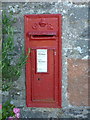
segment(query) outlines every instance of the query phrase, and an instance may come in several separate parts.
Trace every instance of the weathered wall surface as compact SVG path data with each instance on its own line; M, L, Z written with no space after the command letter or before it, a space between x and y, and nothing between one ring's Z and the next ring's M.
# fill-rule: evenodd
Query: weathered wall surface
M2 47L2 39L1 41L2 35L2 21L0 20L0 66L1 68L1 64L2 54L1 56L2 49L1 51ZM0 68L0 104L2 101L2 72ZM0 19L2 17L1 11L2 7L1 2L0 3Z
M56 13L62 14L62 65L63 63L62 72L62 109L58 109L40 108L27 108L26 105L25 84L25 71L23 68L21 77L16 81L14 83L14 88L9 92L3 93L3 102L5 99L7 94L7 98L11 97L12 101L16 106L21 108L21 113L22 111L21 117L24 118L28 117L45 118L51 118L49 117L56 118L64 117L67 118L79 118L79 117L83 118L87 117L87 113L88 113L87 109L86 109L88 105L88 57L88 51L90 51L89 47L88 49L88 44L90 44L89 38L88 35L88 26L89 22L88 13L88 8L89 8L88 4L75 4L67 2L51 2L53 3L48 2L44 2L36 3L33 2L29 3L3 3L3 10L7 10L7 14L12 11L13 12L13 16L16 17L17 21L14 25L15 31L14 29L15 39L15 43L16 49L20 49L24 43L24 15L27 14L53 14L51 13L58 14Z
M80 3L86 3L90 2L90 0L50 0L49 2L67 2ZM47 0L22 0L22 2L47 2L49 1ZM0 0L3 2L21 2L21 0L6 0L8 1L4 0Z

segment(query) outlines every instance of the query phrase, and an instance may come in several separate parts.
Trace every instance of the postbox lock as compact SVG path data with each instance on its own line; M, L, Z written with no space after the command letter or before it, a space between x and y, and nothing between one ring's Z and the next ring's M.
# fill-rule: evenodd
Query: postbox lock
M40 78L37 79L40 80Z

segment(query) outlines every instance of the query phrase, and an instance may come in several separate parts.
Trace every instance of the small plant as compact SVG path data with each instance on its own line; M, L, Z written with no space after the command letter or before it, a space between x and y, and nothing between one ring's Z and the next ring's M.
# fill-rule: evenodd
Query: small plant
M2 119L2 105L0 103L0 120Z
M15 108L15 106L9 103L11 102L7 101L3 104L2 111L2 120L4 120L9 117L12 116L14 116L15 115L13 111L13 108Z
M13 15L7 15L5 11L4 11L2 15L2 24L3 22L2 27L3 28L2 31L3 35L2 50L2 90L5 91L9 90L11 88L13 81L17 80L19 77L21 73L21 68L25 65L28 55L27 57L24 53L24 49L22 47L22 51L21 55L18 55L18 52L17 55L15 51L14 40L14 28L12 26L15 21L16 23L16 19L11 16ZM18 56L18 59L16 63L15 64L11 64L12 62L15 58L13 57ZM30 51L29 52L30 54Z
M15 106L14 105L9 102L11 101L7 101L3 104L2 111L2 120L4 120L8 118L8 120L10 119L11 120L11 118L20 118L20 109L19 108L15 108Z

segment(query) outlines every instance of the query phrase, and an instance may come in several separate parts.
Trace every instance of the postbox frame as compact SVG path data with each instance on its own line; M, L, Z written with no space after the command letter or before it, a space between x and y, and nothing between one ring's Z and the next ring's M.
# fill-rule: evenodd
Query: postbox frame
M59 60L58 67L58 74L59 72L58 77L58 87L57 85L58 89L58 93L59 91L58 96L58 105L55 105L51 103L46 103L48 104L44 103L42 103L36 102L38 103L32 102L32 90L31 92L32 88L31 90L32 86L32 82L29 76L30 72L32 75L31 67L33 66L30 66L30 61L31 63L30 59L30 55L29 55L26 65L26 73L27 71L26 76L26 103L27 107L42 107L57 108L61 108L62 106L62 41L61 37L62 33L62 26L61 28L62 24L62 15L60 14L40 14L36 15L37 14L33 15L24 15L25 25L24 23L25 27L24 25L25 29L25 35L24 33L25 37L25 48L26 54L28 53L29 45L29 39L27 37L27 32L26 34L27 30L27 25L28 27L26 19L30 17L37 17L35 16L39 17L37 16L49 17L54 18L52 17L57 17L58 19L58 24L59 22L58 27L58 33L59 31L58 36L58 52L59 50L58 55L58 60L59 58L58 62ZM32 47L32 49L53 49L49 47L34 47L36 48ZM49 72L45 73L45 74L49 74L47 73ZM55 48L56 47L52 48L55 49ZM39 72L38 74L40 74Z

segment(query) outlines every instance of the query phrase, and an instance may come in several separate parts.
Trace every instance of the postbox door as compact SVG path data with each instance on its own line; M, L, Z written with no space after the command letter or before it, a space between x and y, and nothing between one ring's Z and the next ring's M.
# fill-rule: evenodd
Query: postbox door
M33 56L32 54L33 57L32 62L33 60L32 67L33 71L32 76L33 77L32 84L32 100L35 101L51 102L54 102L55 101L54 90L55 90L54 86L55 72L54 73L55 68L54 61L55 63L54 56L54 50L40 49L36 49L38 50L33 50L33 54L32 52Z
M32 83L32 91L31 98L32 104L39 104L37 105L43 104L48 107L53 107L58 106L58 80L57 76L58 70L57 64L58 66L58 61L56 53L57 53L56 49L32 49L31 52L31 64L32 68L31 66L32 76L31 75Z

